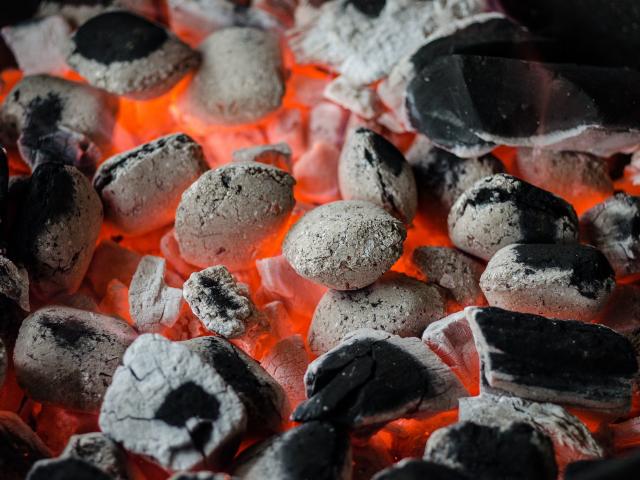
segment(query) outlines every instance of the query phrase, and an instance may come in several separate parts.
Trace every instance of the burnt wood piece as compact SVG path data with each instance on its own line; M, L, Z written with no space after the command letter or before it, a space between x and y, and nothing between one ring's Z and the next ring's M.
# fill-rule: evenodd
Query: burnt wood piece
M640 467L640 455L637 451L628 455L618 458L600 460L582 461L576 462L568 465L565 474L565 480L629 480L636 477Z
M471 480L472 477L467 476L447 466L432 462L415 459L405 459L378 473L371 480Z
M52 455L48 448L32 430L15 414L11 412L2 411L0 414L0 472L2 472L3 480L24 480L31 467L36 461L48 458Z
M78 480L114 480L114 478L97 467L83 460L76 458L59 458L55 459L38 461L29 472L25 480L65 480L69 479Z

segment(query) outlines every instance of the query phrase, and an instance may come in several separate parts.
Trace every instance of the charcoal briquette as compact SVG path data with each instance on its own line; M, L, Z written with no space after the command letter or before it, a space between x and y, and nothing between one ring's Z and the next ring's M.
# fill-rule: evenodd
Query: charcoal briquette
M286 143L277 143L279 144L256 146L233 151L233 162L257 162L271 165L285 171L290 172L292 168L292 151L290 146Z
M449 467L432 462L416 459L405 459L378 473L371 480L422 480L426 479L431 480L469 480L469 477Z
M567 480L628 480L635 477L640 467L640 456L637 451L618 458L613 458L598 460L585 460L572 463L566 468L564 479Z
M378 116L382 110L382 106L374 89L369 86L355 85L343 76L339 76L328 84L324 90L324 97L354 114L367 120L371 120Z
M76 458L57 458L53 459L41 460L35 463L27 475L26 480L65 480L69 479L78 480L114 480L114 478L97 467L83 460Z
M0 337L0 389L3 385L5 380L8 364L8 354L3 340Z
M124 10L133 11L150 17L157 13L153 0L42 0L39 4L37 12L37 17L46 17L52 15L59 15L63 17L75 27L81 25L91 18L97 15L110 10Z
M36 462L50 457L51 453L49 449L42 441L15 413L7 411L0 411L0 470L3 476L3 480L24 480L32 465Z
M74 435L70 438L65 448L60 456L62 458L72 458L82 460L96 467L109 476L114 480L128 480L129 477L127 465L127 457L125 452L118 444L102 433L98 432Z
M29 280L27 272L24 268L19 267L9 259L0 255L0 295L16 303L24 312L30 312L29 289Z

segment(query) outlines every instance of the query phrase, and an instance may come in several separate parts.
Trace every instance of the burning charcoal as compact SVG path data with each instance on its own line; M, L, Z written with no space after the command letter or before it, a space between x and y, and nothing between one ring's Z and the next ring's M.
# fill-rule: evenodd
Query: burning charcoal
M196 353L221 376L223 380L233 388L246 408L248 420L248 427L253 430L264 431L277 431L283 419L283 412L286 402L285 394L282 388L256 361L222 337L209 336L196 338L183 342L190 350Z
M267 356L263 358L261 364L268 373L282 386L286 393L289 400L289 405L297 405L305 400L304 385L304 377L309 361L309 357L301 336L296 335L280 341L273 347Z
M143 332L154 332L160 330L162 326L169 327L173 326L179 317L182 301L182 293L180 289L166 286L165 279L166 259L147 255L142 258L132 279L128 295L131 316L138 331Z
M251 262L261 247L261 243L283 227L294 205L293 191L294 179L287 173L269 165L251 162L229 164L203 174L183 195L176 213L175 231L181 254L186 261L202 268L217 264L223 264L229 268L240 268Z
M96 247L86 278L92 289L100 298L104 297L108 285L111 280L116 279L128 286L132 280L142 256L135 251L125 248L110 240L104 240Z
M454 408L458 399L466 394L464 388L448 367L417 338L403 338L380 331L364 329L347 336L341 344L319 357L309 365L305 378L308 400L297 407L292 416L294 421L326 420L356 428L380 424L393 419L418 415L431 415Z
M501 248L514 243L572 243L577 241L579 228L576 214L572 206L555 195L506 174L497 174L478 181L457 199L448 216L449 233L452 241L460 249L488 261Z
M383 137L372 131L364 128L360 128L351 133L344 147L340 158L338 174L341 196L346 200L364 200L376 204L407 223L411 223L415 214L417 206L417 196L415 179L411 168L400 151L392 144Z
M225 461L227 456L232 456L246 425L245 408L236 393L212 367L184 345L172 342L154 334L145 334L138 338L125 353L122 366L117 369L102 406L99 422L102 431L129 451L150 457L164 467L172 470L191 469L204 464L214 466Z
M529 425L552 440L556 457L556 461L561 471L569 463L576 460L602 457L604 453L603 449L594 439L589 430L583 423L560 406L549 403L540 403L532 402L515 397L499 396L484 394L479 396L460 399L459 421L472 421L477 424L493 427L497 426L508 427L511 422L522 422Z
M115 9L122 9L136 12L150 16L155 13L154 0L84 0L80 1L74 0L42 0L37 11L38 16L45 17L51 15L61 15L67 20L75 26L81 25L89 19L108 10Z
M97 411L114 372L128 346L135 338L136 334L125 322L112 317L66 307L53 306L40 309L25 319L20 329L14 351L14 363L19 384L33 400L43 403L53 404L69 409L88 412Z
M120 229L129 234L138 235L172 223L182 194L207 168L201 147L190 137L181 133L166 136L110 158L101 165L93 179L94 185L101 197L105 208L105 216Z
M222 473L202 472L184 472L182 473L177 473L169 478L169 480L232 480L228 475Z
M249 295L248 287L244 284L238 284L228 270L223 266L214 266L192 274L183 286L183 296L195 314L203 323L208 330L228 338L238 337L246 333L249 326L256 321L257 310Z
M627 339L606 327L568 320L552 320L536 315L511 312L494 307L484 308L468 307L465 312L475 339L481 363L482 380L481 388L484 393L511 394L534 401L562 403L615 414L625 413L630 409L631 391L631 379L637 372L638 366L632 346Z
M288 144L284 143L280 143L273 145L267 145L242 149L233 152L233 162L257 162L271 165L287 172L291 171L291 166L292 151Z
M640 273L640 197L632 196L623 193L619 193L597 205L586 212L581 218L581 222L589 241L603 252L611 264L618 276L634 275Z
M29 281L27 273L24 268L18 268L12 261L5 257L0 256L0 295L16 303L20 308L26 312L30 312L29 291Z
M301 155L293 167L293 174L296 179L297 195L302 201L321 204L339 200L340 196L338 181L338 170L340 151L332 144L321 141L315 143Z
M640 456L637 451L624 457L620 458L597 460L586 460L573 463L568 466L564 478L566 480L627 480L635 477L640 467Z
M296 427L247 450L238 458L233 473L234 478L241 480L257 480L268 479L293 480L305 478L312 479L325 479L346 480L351 478L351 452L348 435L340 429L328 423L314 421Z
M481 480L494 480L498 478L513 480L555 480L557 476L557 467L554 457L553 445L547 436L537 431L527 423L511 422L501 426L483 426L467 421L437 430L430 436L426 446L424 458L429 461L449 467L470 478Z
M56 458L58 459L42 460L35 463L25 480L63 480L67 479L82 480L113 480L113 477L104 472L95 466L83 460L76 458Z
M446 466L435 463L414 459L404 459L391 467L380 472L375 475L372 480L470 480L467 476L457 472L457 471Z
M24 201L20 206L13 233L13 244L16 255L29 271L32 288L41 295L48 296L59 293L72 293L77 290L89 266L102 222L102 206L98 196L85 176L73 167L50 163L39 166L30 178Z
M83 84L45 75L25 76L11 91L5 99L0 112L0 118L5 142L14 143L25 130L38 131L47 134L60 127L64 127L74 132L84 135L99 144L108 143L114 125L117 108L117 99L102 91Z
M98 15L83 23L71 38L70 51L67 60L69 64L92 85L119 95L125 95L137 99L147 99L156 97L168 91L190 70L198 64L198 57L195 52L162 26L130 12L122 11L114 11Z
M400 273L389 272L374 283L360 290L350 291L329 290L321 299L315 311L308 335L309 348L315 355L320 355L337 346L346 335L362 328L379 330L402 337L420 337L427 325L446 316L446 301L438 288Z
M126 480L129 478L127 468L127 458L125 452L112 440L102 433L97 432L78 435L74 435L70 438L68 443L61 455L62 458L72 458L82 460L98 468L114 480Z
M366 86L354 85L347 79L343 75L329 83L324 90L324 97L359 116L365 119L370 120L378 116L382 108L379 100L374 90L370 87Z
M285 91L283 68L281 54L277 38L271 33L251 28L234 27L221 30L210 35L200 46L203 62L190 85L184 97L186 112L194 115L206 124L239 124L255 122L279 108Z
M634 331L640 329L640 286L629 284L617 284L608 304L598 317L598 322L624 335L630 334Z
M433 282L450 292L454 300L462 306L476 305L485 303L479 283L484 268L483 264L453 248L443 247L420 247L414 250L412 259L414 264L422 274L426 276L428 281Z
M480 285L490 305L510 310L563 319L590 319L605 307L613 291L615 284L615 275L605 256L598 250L592 247L578 244L549 246L544 244L515 244L507 246L500 250L491 258L480 280Z
M312 145L318 142L323 142L337 147L341 147L344 141L345 131L349 116L349 112L337 105L331 102L324 101L316 104L311 109L309 116L309 144Z
M338 201L318 207L305 215L290 229L283 243L283 254L298 274L313 281L338 290L355 290L371 284L390 268L402 254L403 242L406 236L406 231L402 223L394 218L379 207L364 201Z
M4 342L0 338L0 390L3 385L5 380L8 363L8 358L7 351L5 347Z
M40 439L16 414L6 411L0 411L0 468L3 480L24 480L33 463L39 460L50 457L51 453L47 447Z

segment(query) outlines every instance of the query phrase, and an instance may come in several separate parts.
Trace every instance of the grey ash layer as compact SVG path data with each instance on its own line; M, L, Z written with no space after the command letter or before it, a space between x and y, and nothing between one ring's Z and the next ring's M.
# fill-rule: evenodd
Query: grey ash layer
M169 90L190 70L196 67L199 61L198 54L163 27L135 14L124 11L115 11L100 14L86 21L72 36L70 50L67 60L70 66L80 73L90 84L116 94L141 99L153 98ZM118 42L113 42L113 38L118 38Z

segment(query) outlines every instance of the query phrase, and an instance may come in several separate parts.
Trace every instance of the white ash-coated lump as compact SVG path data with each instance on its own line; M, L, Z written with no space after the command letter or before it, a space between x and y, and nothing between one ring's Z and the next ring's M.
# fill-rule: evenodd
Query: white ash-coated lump
M579 232L577 216L572 206L557 196L507 174L498 174L481 179L459 197L449 212L448 221L449 235L455 246L466 252L488 261L501 248L514 243L573 243L577 241Z
M403 337L420 337L425 328L432 322L440 319L446 315L446 302L440 290L434 285L430 285L400 273L389 272L374 283L360 290L348 291L329 290L321 299L314 313L308 336L309 347L314 354L320 355L337 346L346 335L362 328L380 330Z
M381 208L368 202L351 200L334 202L317 207L302 217L289 231L283 243L283 254L298 274L313 281L337 290L355 290L369 285L382 276L396 261L402 254L406 230L403 224Z
M93 412L97 411L114 372L127 348L137 336L132 328L122 320L95 313L67 307L52 306L40 309L25 319L20 329L14 351L14 361L18 382L32 399L44 403L52 404L73 410Z
M231 269L243 267L252 262L263 241L283 227L295 203L293 196L294 178L287 173L269 165L251 162L229 164L204 173L193 185L184 192L176 213L175 232L181 254L186 261L202 268L221 263Z
M612 293L615 285L615 275L605 256L593 247L578 244L570 245L514 244L501 249L491 258L480 280L480 285L490 305L514 311L537 314L554 318L588 320L604 308Z
M98 468L114 480L128 480L127 461L127 457L125 452L121 447L108 437L102 433L98 432L74 435L70 439L60 457L63 458L74 458L82 460Z
M209 124L240 124L254 122L279 108L285 91L283 65L277 37L272 33L252 28L233 27L220 30L209 36L199 47L202 57L202 63L185 94L183 101L186 112Z
M150 17L156 14L156 8L153 4L155 0L84 0L80 1L58 0L44 0L40 2L36 15L39 17L46 17L52 15L60 15L74 26L80 25L92 17L109 10L126 10L133 11L146 15Z
M138 99L146 99L156 97L166 92L178 82L186 73L197 65L199 61L197 53L162 26L130 12L122 11L114 11L97 15L81 25L71 38L67 60L69 65L87 80L90 84L116 94L129 96Z
M343 148L339 163L338 175L340 190L343 200L361 200L368 201L383 208L393 215L408 223L412 221L417 209L417 196L416 185L412 169L398 149L382 136L370 130L363 128L359 128L350 134Z
M176 210L183 192L208 169L201 147L190 137L181 132L163 137L112 157L99 166L92 182L100 195L105 209L105 217L125 233L136 235L140 235L173 222Z
M187 470L205 465L216 467L234 453L247 422L246 411L239 397L220 375L197 354L184 345L153 334L146 334L139 337L126 351L122 365L116 371L101 408L99 424L102 431L129 451L150 457L165 468L172 470Z

